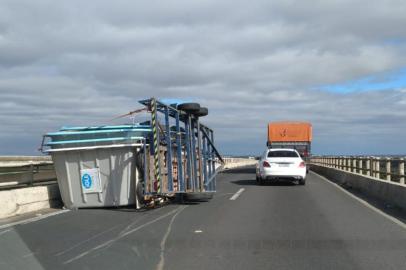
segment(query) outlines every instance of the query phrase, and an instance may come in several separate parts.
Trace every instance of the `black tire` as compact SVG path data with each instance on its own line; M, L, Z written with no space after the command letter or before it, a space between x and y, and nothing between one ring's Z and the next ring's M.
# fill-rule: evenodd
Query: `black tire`
M212 199L214 195L212 192L205 192L203 193L185 193L184 196L184 201L191 202L206 202Z
M193 114L196 116L199 117L207 116L208 114L208 108L204 107L200 107L199 111Z
M197 113L200 109L200 104L198 103L182 103L184 104L180 104L176 107L180 110L184 111L188 113Z
M260 176L259 178L259 182L258 180L259 184L260 185L262 185L260 186L264 185L264 178L263 180Z
M305 185L306 183L306 179L300 179L299 181L299 185Z

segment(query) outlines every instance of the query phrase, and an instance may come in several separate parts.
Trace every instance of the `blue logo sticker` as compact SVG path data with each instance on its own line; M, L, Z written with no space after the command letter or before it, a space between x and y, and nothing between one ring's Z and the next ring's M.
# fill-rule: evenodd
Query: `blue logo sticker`
M92 180L90 175L86 173L86 175L85 173L82 177L82 184L85 189L87 189L91 188L92 184Z

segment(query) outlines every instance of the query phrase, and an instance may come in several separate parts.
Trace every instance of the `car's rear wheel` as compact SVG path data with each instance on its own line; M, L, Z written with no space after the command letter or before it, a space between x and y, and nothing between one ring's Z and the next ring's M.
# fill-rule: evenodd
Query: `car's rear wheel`
M259 175L258 181L259 185L264 185L264 181L266 181L261 177Z
M303 179L303 178L299 180L299 185L305 185L306 181L306 179Z

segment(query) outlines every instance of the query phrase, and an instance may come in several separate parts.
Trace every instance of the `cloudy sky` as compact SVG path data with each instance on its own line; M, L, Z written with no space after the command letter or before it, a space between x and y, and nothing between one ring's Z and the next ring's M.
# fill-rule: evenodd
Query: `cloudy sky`
M115 116L140 107L136 101L145 97L172 98L197 101L209 108L210 114L203 121L215 130L217 144L223 154L258 154L265 148L267 122L279 120L299 120L312 122L314 127L313 151L318 154L406 154L406 5L404 0L373 1L369 0L265 1L153 1L68 1L40 0L32 1L0 0L0 155L37 154L42 134L55 130L64 125L116 124L130 120L124 119L109 121Z

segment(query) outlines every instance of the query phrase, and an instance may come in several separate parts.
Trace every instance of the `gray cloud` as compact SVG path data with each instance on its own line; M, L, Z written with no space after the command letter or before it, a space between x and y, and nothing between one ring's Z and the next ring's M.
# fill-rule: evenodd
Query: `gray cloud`
M405 153L406 149L397 138L406 131L402 124L406 119L406 90L392 89L344 94L326 92L317 89L325 85L342 83L362 77L394 71L404 66L406 58L405 1L388 1L255 1L249 3L245 1L101 1L94 2L80 1L59 2L51 1L3 1L0 12L0 154L32 154L44 133L68 124L104 124L108 119L138 107L137 100L150 96L194 99L209 107L211 113L204 121L215 129L220 149L226 153L258 153L265 146L266 122L277 120L304 120L313 122L315 134L314 150L319 153Z

